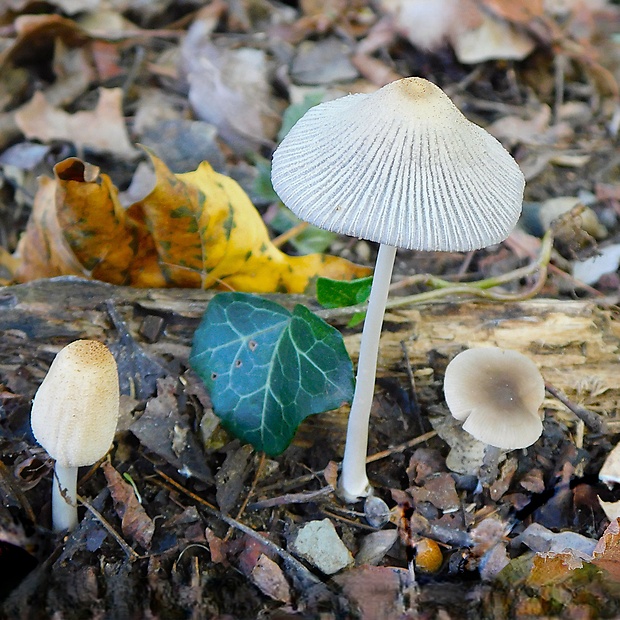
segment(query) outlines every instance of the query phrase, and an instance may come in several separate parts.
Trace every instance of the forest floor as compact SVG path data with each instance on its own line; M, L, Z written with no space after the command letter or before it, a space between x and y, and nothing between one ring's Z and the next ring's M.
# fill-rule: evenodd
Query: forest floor
M612 618L620 616L620 522L614 518L620 487L601 483L598 473L620 435L620 385L615 378L620 345L618 318L620 243L620 98L620 5L606 2L446 1L420 18L414 0L190 1L86 0L10 1L0 8L0 274L0 596L0 618L260 618L282 620L289 618ZM306 419L285 452L272 458L228 435L216 422L209 394L188 363L194 332L215 291L76 277L52 252L37 264L24 254L51 249L63 232L50 226L46 189L64 180L56 164L72 157L98 167L118 190L123 208L136 202L153 179L151 163L137 145L145 145L174 173L192 172L203 161L236 180L253 201L275 242L289 255L323 251L371 267L376 246L310 228L300 232L268 183L269 159L278 142L285 109L295 118L313 103L354 92L368 92L406 76L421 76L439 85L468 117L496 136L519 162L527 180L523 218L505 243L469 254L399 251L394 275L393 298L431 290L416 274L428 274L458 283L511 274L497 290L510 301L455 294L388 309L382 340L370 436L368 473L378 502L345 504L334 491L343 449L348 406ZM104 461L80 471L80 526L65 536L51 531L50 501L53 462L32 435L29 417L33 397L59 348L81 337L103 341L113 351L123 375L120 421L113 448ZM446 364L457 352L483 343L527 353L540 368L548 387L542 438L528 449L497 453L468 438L450 416L441 390ZM322 523L329 533L315 541L321 556L343 548L346 560L332 575L294 545L304 525ZM362 326L348 326L348 315L322 311L340 332L355 363ZM273 290L273 298L291 309L297 302L319 312L315 294L295 295ZM17 247L36 213L41 237ZM490 31L470 49L465 36L491 20ZM540 258L548 231L554 234L550 261ZM85 165L99 185L109 182Z

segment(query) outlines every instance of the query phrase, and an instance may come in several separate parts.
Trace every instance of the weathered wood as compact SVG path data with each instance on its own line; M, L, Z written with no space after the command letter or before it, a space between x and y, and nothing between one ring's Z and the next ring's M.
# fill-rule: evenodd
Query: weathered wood
M450 359L458 352L469 347L491 345L520 351L532 358L539 367L546 381L565 392L570 398L587 407L616 419L620 397L619 365L620 343L620 328L616 309L603 307L592 301L563 301L551 299L536 299L529 301L505 304L473 301L434 304L388 312L382 337L379 362L380 369L394 368L403 357L401 340L406 344L410 362L418 377L430 381L441 363L437 361L438 356ZM354 357L359 349L359 333L345 337L348 349ZM553 407L564 408L556 402Z
M504 304L475 301L456 301L388 311L381 341L379 373L405 377L401 341L405 342L416 379L422 384L437 384L447 360L465 347L491 345L519 350L530 356L540 368L545 379L580 404L619 420L620 384L619 380L620 329L615 308L603 307L592 301L537 300ZM112 304L129 331L147 352L186 363L192 334L213 292L189 289L131 289L69 277L45 280L0 289L0 382L5 372L27 368L35 381L42 376L56 351L75 338L94 338L109 342L119 338L106 304ZM162 332L157 341L149 342L140 335L141 326L148 316L162 317ZM360 332L345 330L345 342L353 359L358 355ZM300 301L316 309L314 300L296 296L275 296L289 306Z

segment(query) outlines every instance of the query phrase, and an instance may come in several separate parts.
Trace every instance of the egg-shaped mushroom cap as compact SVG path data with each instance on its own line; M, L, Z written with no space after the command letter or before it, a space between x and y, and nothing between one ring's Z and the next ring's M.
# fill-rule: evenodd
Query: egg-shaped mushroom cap
M283 202L300 218L324 229L398 247L422 250L464 251L486 247L506 238L518 220L522 205L524 178L516 162L497 140L482 128L467 120L440 88L421 78L406 78L391 83L372 94L355 94L321 104L309 110L292 128L273 155L272 184Z
M471 348L455 356L445 369L444 390L446 402L453 416L459 420L465 420L462 428L480 441L499 448L510 449L524 448L534 443L541 436L543 412L539 410L545 395L544 381L535 363L524 355L516 351L492 347Z
M119 413L119 383L117 367L114 357L104 344L91 340L78 340L64 347L56 356L47 374L35 395L31 413L31 426L36 439L59 464L66 467L78 467L92 464L104 456L112 444Z

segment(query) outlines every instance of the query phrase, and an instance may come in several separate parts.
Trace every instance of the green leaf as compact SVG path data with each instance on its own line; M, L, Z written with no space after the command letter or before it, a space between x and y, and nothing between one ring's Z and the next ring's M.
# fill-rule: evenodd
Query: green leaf
M254 160L257 173L252 189L257 198L266 203L277 202L280 200L273 187L271 181L271 162L265 158L259 155L255 155Z
M368 299L372 285L372 276L348 281L333 280L328 278L318 277L316 284L316 293L319 304L326 308L335 308L346 307L360 304L364 302Z
M352 399L354 382L352 365L339 332L300 304L292 312L269 300L243 293L220 293L212 299L194 336L190 364L206 384L210 394L214 411L229 432L270 455L278 455L289 445L299 425L307 416L336 408Z
M361 304L368 300L372 285L372 276L348 281L335 280L322 277L318 278L316 284L316 294L318 302L325 308L335 308L346 307ZM355 312L346 326L353 327L364 320L366 312Z
M301 102L296 104L292 104L283 112L282 124L278 134L278 140L282 141L283 139L298 120L311 108L321 103L326 93L320 91L308 93Z
M299 254L309 254L319 252L325 252L338 235L335 233L310 225L306 229L294 237L289 242ZM270 223L270 227L277 232L281 234L302 222L288 208L281 204L279 209Z

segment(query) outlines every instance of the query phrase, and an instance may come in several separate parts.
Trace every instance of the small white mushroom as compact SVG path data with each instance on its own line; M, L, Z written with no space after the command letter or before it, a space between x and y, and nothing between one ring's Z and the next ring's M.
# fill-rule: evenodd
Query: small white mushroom
M464 420L463 429L480 441L495 447L509 450L527 447L537 441L543 430L542 420L544 414L540 409L545 393L544 381L536 364L526 356L516 351L492 347L481 347L466 350L454 357L445 370L444 391L446 402L453 416L459 420Z
M104 344L91 340L78 340L66 346L58 353L34 398L31 414L31 426L36 439L56 461L52 495L52 514L53 526L56 531L71 530L77 525L77 468L95 463L106 454L112 444L119 413L119 384L117 366L113 356Z
M467 120L440 88L422 78L406 78L389 84L372 94L355 94L318 105L307 112L289 132L273 155L272 176L273 186L284 203L299 217L321 228L377 242L380 246L360 349L356 387L349 420L340 487L341 495L350 502L370 492L365 468L370 410L373 398L379 340L394 260L397 247L422 250L465 251L484 247L504 240L513 228L521 212L524 178L517 164L499 142L483 129Z

